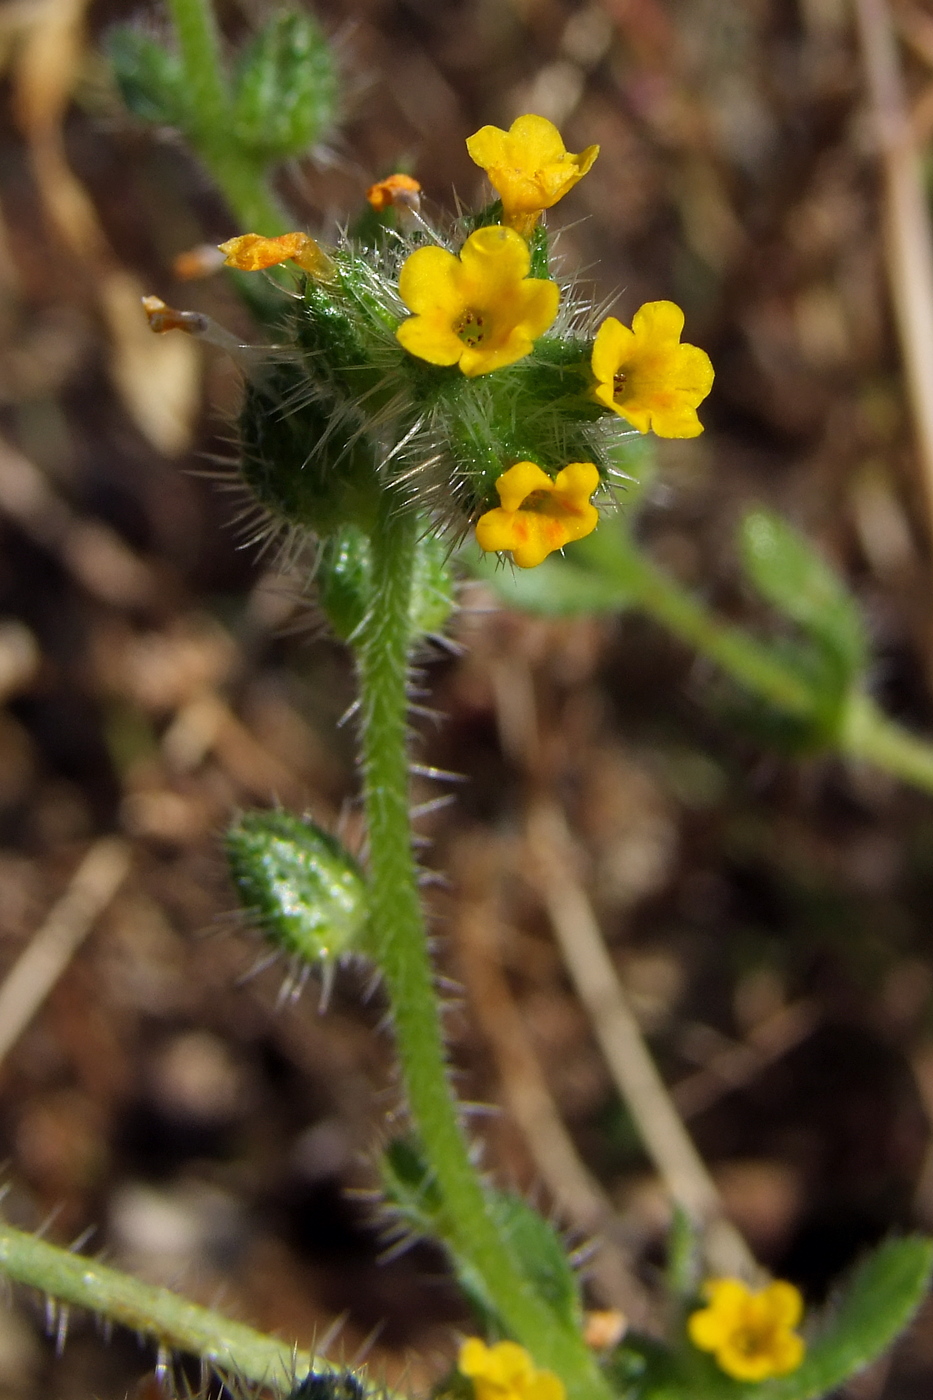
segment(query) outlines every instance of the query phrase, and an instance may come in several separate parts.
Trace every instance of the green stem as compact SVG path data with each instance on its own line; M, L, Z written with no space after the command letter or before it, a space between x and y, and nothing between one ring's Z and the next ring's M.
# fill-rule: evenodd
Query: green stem
M737 679L782 710L805 716L812 714L814 708L811 690L804 681L759 643L739 629L716 619L705 606L659 569L632 540L629 548L614 559L613 570L625 591L636 605L694 648L713 660Z
M189 1302L164 1288L148 1285L115 1269L57 1247L0 1222L0 1270L13 1281L31 1286L59 1301L86 1309L152 1338L159 1344L197 1355L215 1364L220 1370L254 1383L264 1383L285 1393L292 1388L296 1375L341 1373L341 1369L209 1309Z
M211 0L168 0L177 36L194 125L186 134L226 199L244 230L275 236L293 227L286 213L275 197L260 161L250 159L236 149L230 135L231 99L221 54L221 43Z
M361 690L363 767L369 844L370 908L378 961L389 994L398 1053L412 1119L444 1203L444 1215L454 1251L478 1272L506 1326L538 1363L559 1373L573 1400L605 1400L609 1390L577 1331L557 1317L520 1271L490 1216L484 1189L472 1165L451 1089L412 849L409 815L407 732L407 678L410 643L409 608L417 526L415 515L384 496L371 538L373 606L365 622L357 646Z
M856 694L851 698L842 732L839 737L840 748L851 757L870 762L906 782L929 793L933 793L933 745L913 734L885 716L872 699L864 694Z
M766 647L735 627L719 622L700 602L662 572L633 542L628 550L615 558L612 568L633 603L746 686L783 711L807 718L815 710L814 700L805 681L768 652ZM933 794L933 746L886 717L870 696L856 691L848 701L834 743L844 755L870 763L920 789Z
M221 57L220 39L211 0L167 0L174 23L184 68L188 95L200 138L209 143L218 139L229 119L230 102Z

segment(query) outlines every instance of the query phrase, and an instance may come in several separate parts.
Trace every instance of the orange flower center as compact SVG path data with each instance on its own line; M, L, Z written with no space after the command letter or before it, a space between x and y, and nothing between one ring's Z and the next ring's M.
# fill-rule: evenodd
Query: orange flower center
M468 348L472 349L482 344L486 337L487 332L484 327L484 316L472 309L467 309L454 328L458 337Z
M519 508L523 512L528 512L557 517L578 513L572 504L558 496L555 492L544 489L537 489L524 498Z
M768 1322L762 1322L757 1325L751 1324L738 1328L732 1339L732 1345L745 1357L752 1358L771 1351L774 1347L776 1327Z

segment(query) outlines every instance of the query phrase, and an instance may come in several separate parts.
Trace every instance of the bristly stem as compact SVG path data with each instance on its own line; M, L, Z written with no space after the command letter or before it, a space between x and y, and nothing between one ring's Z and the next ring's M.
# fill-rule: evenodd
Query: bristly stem
M443 1203L444 1224L453 1251L477 1271L507 1328L540 1365L558 1372L572 1400L603 1400L609 1393L595 1362L576 1330L554 1313L521 1272L492 1220L483 1186L471 1162L451 1089L413 853L409 816L407 685L411 638L409 608L418 523L413 513L384 495L371 539L373 603L356 645L361 692L362 753L369 846L370 905L375 954L387 987L398 1055L412 1120Z
M272 192L262 164L239 149L231 135L232 102L221 51L221 42L211 0L168 0L182 60L193 125L186 135L216 182L244 230L274 237L293 226Z
M128 1274L53 1245L0 1222L0 1270L8 1278L41 1291L60 1304L80 1307L152 1338L158 1344L201 1357L242 1381L264 1384L284 1394L292 1388L296 1376L302 1378L312 1370L317 1374L341 1373L340 1368L206 1308L190 1302L167 1289L143 1283Z

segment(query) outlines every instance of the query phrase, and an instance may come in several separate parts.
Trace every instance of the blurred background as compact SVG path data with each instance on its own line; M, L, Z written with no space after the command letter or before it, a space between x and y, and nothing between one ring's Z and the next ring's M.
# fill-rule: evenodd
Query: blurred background
M234 811L278 802L359 839L351 728L334 729L355 694L349 661L234 526L238 505L209 475L229 458L240 371L183 335L151 337L138 306L144 292L208 313L246 342L258 336L222 278L182 284L171 273L177 253L239 231L206 177L178 142L127 117L100 52L109 25L135 18L159 32L160 10L119 0L4 0L0 19L0 975L10 968L67 890L82 895L59 979L21 1032L0 992L0 1139L10 1220L67 1244L94 1228L84 1247L306 1346L343 1317L334 1352L421 1387L442 1372L469 1317L433 1248L387 1258L370 1203L372 1144L391 1130L396 1098L379 996L359 969L340 973L325 1016L313 984L297 1002L280 1006L281 964L248 976L264 950L236 919L217 839ZM573 878L588 891L633 1008L734 1219L766 1265L819 1301L860 1252L892 1230L933 1226L933 800L875 771L788 751L780 733L710 668L638 614L555 622L504 612L489 589L468 583L454 631L464 653L434 657L426 676L440 721L422 720L421 762L465 774L454 803L419 820L447 887L431 893L442 971L460 987L446 1021L464 1098L496 1109L475 1120L499 1179L554 1205L549 1180L571 1150L583 1184L558 1217L579 1245L601 1210L608 1245L593 1261L592 1302L652 1298L669 1211L554 944L527 818L533 793L559 800L573 834ZM742 583L732 540L740 514L755 502L783 511L848 578L869 620L877 698L905 724L933 734L933 613L929 505L893 321L883 238L885 191L860 29L842 0L324 0L314 10L337 45L345 84L343 120L324 150L281 173L297 222L325 238L357 210L371 180L403 165L419 175L429 211L479 199L483 184L463 145L472 130L533 110L559 123L570 150L602 144L595 169L549 218L564 259L625 322L644 300L674 298L718 371L700 440L662 443L638 528L656 560L728 618L769 625ZM72 1317L63 1351L36 1300L20 1294L0 1314L0 1396L124 1397L155 1364L147 1348ZM921 155L933 133L933 5L894 0L867 8L892 23ZM933 1387L933 1310L888 1359L849 1389L860 1400L918 1400ZM221 13L232 38L266 16L255 0L230 0Z

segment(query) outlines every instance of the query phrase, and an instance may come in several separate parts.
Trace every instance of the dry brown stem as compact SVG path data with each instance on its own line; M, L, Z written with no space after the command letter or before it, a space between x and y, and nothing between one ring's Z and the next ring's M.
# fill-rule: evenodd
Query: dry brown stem
M119 838L107 837L96 842L87 853L75 872L68 887L8 974L0 989L0 1062L5 1057L44 1001L96 920L110 902L130 869L131 848Z
M884 182L884 230L888 275L917 439L928 532L933 533L933 239L920 151L907 103L894 26L886 0L856 0L855 8Z
M704 1247L708 1265L713 1272L755 1279L761 1271L740 1234L724 1217L720 1195L679 1114L649 1052L601 934L592 906L572 866L572 839L562 812L553 803L541 801L529 812L528 843L534 857L537 886L579 997L587 1010L611 1074L630 1111L648 1151L672 1197L705 1232Z

